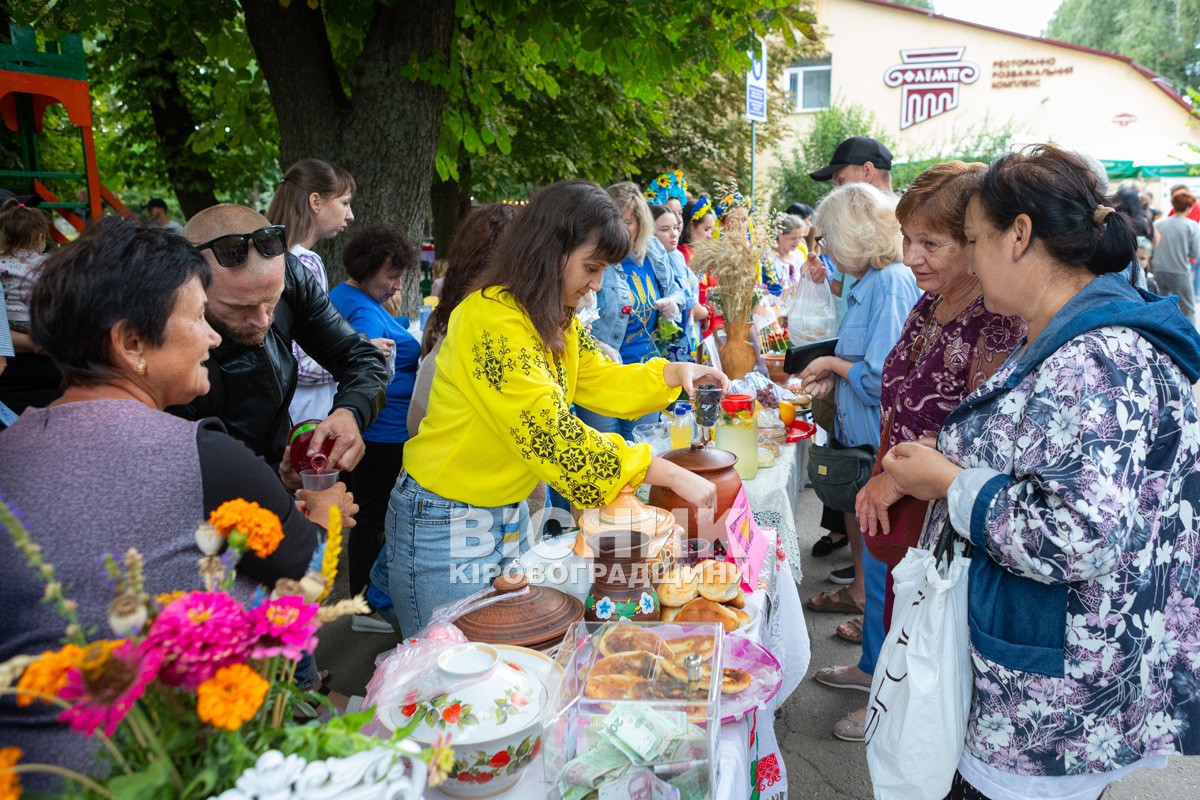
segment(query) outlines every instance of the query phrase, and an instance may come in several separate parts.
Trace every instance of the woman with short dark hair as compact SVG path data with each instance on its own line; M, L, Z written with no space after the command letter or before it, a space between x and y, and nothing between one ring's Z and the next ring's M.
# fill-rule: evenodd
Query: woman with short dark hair
M350 474L350 486L360 507L356 527L348 539L349 593L354 596L367 590L372 566L383 547L384 523L390 493L403 464L404 443L413 435L406 423L418 365L420 346L404 325L387 311L384 304L403 287L404 276L416 268L419 252L399 229L375 225L359 233L346 245L342 260L349 279L330 291L330 301L354 329L371 339L387 356L392 373L385 389L385 405L373 423L362 433L365 455ZM386 631L380 621L373 625L363 614L352 619L353 630ZM376 605L370 594L367 602Z
M933 502L921 546L936 540L947 517L955 533L974 543L968 588L973 696L967 724L967 742L948 798L1013 797L1096 798L1113 782L1136 768L1165 766L1166 755L1200 753L1200 619L1196 573L1200 552L1195 509L1200 508L1200 424L1192 386L1200 377L1200 336L1170 300L1140 294L1118 275L1134 256L1135 234L1129 218L1112 207L1080 157L1047 144L994 161L967 206L964 228L987 310L1022 317L1029 333L999 369L945 419L935 445L899 443L882 460L900 491Z
M281 518L285 536L277 551L264 560L247 553L239 564L238 590L248 599L256 581L272 586L278 578L300 579L305 573L331 505L350 515L356 510L342 485L323 492L299 492L310 518L298 510L271 467L224 431L218 420L187 421L163 412L165 406L187 403L210 389L204 361L221 340L205 319L205 289L211 278L208 262L176 233L109 216L46 259L29 302L33 336L65 378L65 394L46 408L28 408L10 428L0 433L0 496L20 517L77 607L84 628L107 631L106 607L113 596L100 559L136 547L144 557L147 594L202 587L196 568L200 553L194 541L196 526L225 501L238 498L255 501ZM0 537L0 663L18 654L34 654L59 647L63 624L42 602L43 578L31 572L9 536ZM0 740L23 747L29 759L86 768L91 756L55 722L56 709L40 705L18 710L8 697L0 701Z
M618 367L602 355L574 312L586 292L598 288L604 269L630 253L630 236L616 204L603 189L587 181L565 181L539 191L502 233L490 262L450 318L434 376L427 416L405 448L404 470L392 494L387 523L387 562L390 592L404 636L417 634L436 606L467 596L488 584L517 553L529 519L524 500L539 480L544 480L577 506L590 509L611 502L626 484L666 485L701 509L716 506L713 484L652 455L648 444L628 445L619 435L598 433L571 413L572 402L606 416L636 416L664 408L702 377L728 387L725 377L710 368L658 359Z

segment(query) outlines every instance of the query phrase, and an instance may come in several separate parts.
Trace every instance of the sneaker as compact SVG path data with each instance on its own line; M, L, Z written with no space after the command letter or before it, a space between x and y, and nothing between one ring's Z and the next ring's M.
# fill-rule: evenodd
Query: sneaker
M392 625L377 614L355 614L351 623L351 629L355 632L396 634L396 632Z
M855 565L849 565L845 567L831 571L828 576L828 581L838 585L850 585L854 582L855 574Z

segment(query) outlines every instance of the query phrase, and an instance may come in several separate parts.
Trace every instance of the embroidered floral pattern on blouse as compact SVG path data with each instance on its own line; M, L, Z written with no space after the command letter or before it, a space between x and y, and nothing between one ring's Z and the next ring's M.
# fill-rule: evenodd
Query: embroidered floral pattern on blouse
M515 366L508 343L507 336L501 334L498 338L498 343L494 344L490 333L485 331L481 334L479 343L472 346L473 358L476 364L474 372L475 378L485 380L493 389L500 391L505 381L505 374Z

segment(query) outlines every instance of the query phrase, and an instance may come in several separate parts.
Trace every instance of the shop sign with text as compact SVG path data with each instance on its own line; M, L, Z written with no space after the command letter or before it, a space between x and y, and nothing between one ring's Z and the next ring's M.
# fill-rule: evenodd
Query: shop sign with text
M889 68L884 74L884 81L887 86L901 89L901 129L905 129L958 107L960 85L976 83L981 73L977 64L962 59L966 47L942 47L906 50L900 51L902 63Z

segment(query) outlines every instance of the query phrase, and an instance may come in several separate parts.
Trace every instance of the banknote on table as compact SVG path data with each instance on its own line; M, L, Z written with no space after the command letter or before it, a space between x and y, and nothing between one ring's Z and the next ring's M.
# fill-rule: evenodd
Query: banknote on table
M598 800L681 800L678 789L657 777L650 770L638 770L606 783L599 788Z
M636 704L616 708L604 721L603 729L630 748L645 762L655 762L670 743L680 738L687 729L686 715L681 712L665 714L649 706Z
M567 763L563 769L560 785L571 785L588 789L595 789L608 778L617 777L623 774L635 765L630 756L607 739L597 739L597 741Z

